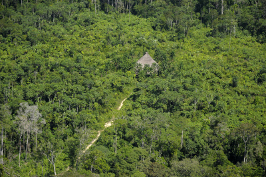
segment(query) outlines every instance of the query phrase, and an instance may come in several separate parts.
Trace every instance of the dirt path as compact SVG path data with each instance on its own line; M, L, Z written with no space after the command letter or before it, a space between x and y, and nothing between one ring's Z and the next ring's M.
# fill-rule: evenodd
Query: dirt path
M108 121L110 122L106 122L104 126L105 128L101 130L99 130L97 135L95 139L93 139L90 143L85 149L83 152L84 153L97 141L101 134L101 132L105 130L106 128L111 126L113 122L113 120ZM122 101L119 106L117 110L120 110L122 108L124 101L128 98L126 98L123 100Z
M98 133L95 139L93 139L90 143L85 149L85 150L82 151L83 155L97 140L98 140L101 134L101 132L102 132L107 128L111 126L112 126L113 120L112 118L111 120L105 123L104 128L104 129L98 131ZM122 101L117 109L118 110L120 110L122 108L124 101L128 98L126 98L123 100ZM60 175L57 176L60 176L64 174L64 173L68 171L69 171L70 167L68 166L65 172L64 172ZM78 157L78 161L80 158L82 157Z
M122 101L119 107L118 108L119 111L122 107L123 105L123 102L128 98L126 98L123 100Z

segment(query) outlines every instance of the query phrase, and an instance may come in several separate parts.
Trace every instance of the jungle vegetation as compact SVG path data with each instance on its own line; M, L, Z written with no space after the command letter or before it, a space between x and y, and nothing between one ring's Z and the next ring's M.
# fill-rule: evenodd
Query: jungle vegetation
M266 50L266 0L260 0L144 0L1 0L0 5L0 145L0 176L136 176L140 177L173 176L217 176L221 177L234 176L266 176ZM150 72L152 68L146 67L136 75L135 70L136 61L146 53L147 51L160 66L158 72ZM98 141L87 152L81 153L90 142L111 118L115 119L113 125L103 131ZM116 110L121 101L127 98L121 110Z

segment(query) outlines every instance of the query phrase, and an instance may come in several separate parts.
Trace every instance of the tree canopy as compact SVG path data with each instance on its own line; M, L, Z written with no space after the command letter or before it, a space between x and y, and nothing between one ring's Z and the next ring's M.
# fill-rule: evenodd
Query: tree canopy
M180 1L164 0L145 1L133 0L96 0L92 1L82 0L61 1L49 0L16 0L10 1L2 0L0 6L0 123L1 127L0 174L27 176L49 176L53 175L70 176L193 176L265 176L266 159L265 116L266 57L265 30L266 1L206 1L202 0L194 1L184 0ZM147 52L158 64L157 72L151 72L153 68L147 66L136 72L136 62ZM101 136L87 151L82 152L97 135L101 132ZM105 122L113 120L113 125L103 130ZM121 101L127 98L120 112L116 110Z

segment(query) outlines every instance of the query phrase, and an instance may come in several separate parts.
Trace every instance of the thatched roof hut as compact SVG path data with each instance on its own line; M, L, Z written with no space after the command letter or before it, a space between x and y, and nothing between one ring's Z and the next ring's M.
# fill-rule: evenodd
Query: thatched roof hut
M145 65L149 65L151 67L154 62L156 66L157 65L158 65L156 61L154 61L150 55L149 56L148 52L146 52L145 55L140 58L137 62L137 63L142 65L142 69Z
M142 69L146 66L147 66L151 67L153 71L151 72L153 73L158 71L159 67L158 63L154 60L152 58L148 53L147 51L144 56L143 56L138 60L136 64L137 64L136 67L136 74ZM147 74L150 74L150 72L147 72Z

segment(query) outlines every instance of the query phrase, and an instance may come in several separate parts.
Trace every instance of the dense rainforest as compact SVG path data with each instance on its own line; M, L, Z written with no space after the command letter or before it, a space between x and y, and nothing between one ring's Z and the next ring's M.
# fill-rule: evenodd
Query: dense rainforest
M0 176L97 176L101 177L128 176L136 177L187 176L217 176L221 177L234 176L266 176L266 5L266 0L123 0L1 0L0 5L0 170ZM147 66L136 73L136 63L147 51L159 65L158 71L154 72ZM83 151L96 136L101 131L99 138L88 150ZM113 119L112 126L104 129L105 123ZM122 100L125 100L121 110L117 110Z

